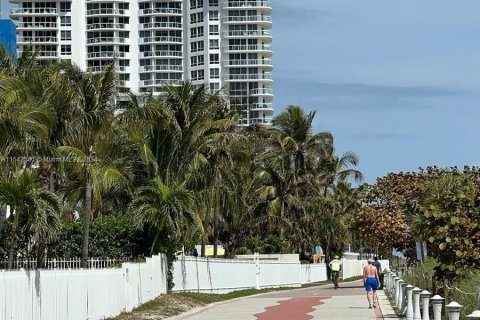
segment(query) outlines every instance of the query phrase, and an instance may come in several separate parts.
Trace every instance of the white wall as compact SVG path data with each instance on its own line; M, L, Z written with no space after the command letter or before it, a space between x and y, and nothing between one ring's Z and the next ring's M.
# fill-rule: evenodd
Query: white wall
M0 271L0 320L95 320L115 316L124 311L130 311L141 304L151 300L158 296L167 292L167 266L165 254L147 258L146 263L135 264L129 263L122 264L122 268L112 269L64 270Z
M302 265L298 262L292 262L260 261L258 271L254 260L234 260L188 257L180 257L173 265L174 288L171 290L175 292L188 291L218 293L223 293L257 287L257 281L260 288L287 286L294 287L298 287L305 283L322 281L326 279L326 265Z
M318 282L327 280L327 271L326 264L321 263L323 264L312 264L302 265L301 268L301 280L302 284L304 284Z
M350 260L342 259L342 269L343 279L345 279L357 276L362 276L363 274L363 269L366 264L367 266L367 260ZM378 260L381 264L382 271L386 269L390 269L389 260Z

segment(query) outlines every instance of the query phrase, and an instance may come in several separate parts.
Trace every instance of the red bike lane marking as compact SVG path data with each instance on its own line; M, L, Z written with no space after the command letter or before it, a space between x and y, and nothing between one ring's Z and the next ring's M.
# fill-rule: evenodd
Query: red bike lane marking
M303 298L292 298L288 300L285 300L278 302L278 305L267 307L264 312L260 313L254 315L257 320L306 320L313 319L313 316L307 314L315 311L314 307L325 303L321 301L332 297L305 297Z

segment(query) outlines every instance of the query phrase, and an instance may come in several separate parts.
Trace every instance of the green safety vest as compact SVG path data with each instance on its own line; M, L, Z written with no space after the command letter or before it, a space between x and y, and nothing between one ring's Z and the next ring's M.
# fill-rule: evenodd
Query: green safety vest
M330 263L332 271L340 271L341 263L341 261L337 260L332 260Z

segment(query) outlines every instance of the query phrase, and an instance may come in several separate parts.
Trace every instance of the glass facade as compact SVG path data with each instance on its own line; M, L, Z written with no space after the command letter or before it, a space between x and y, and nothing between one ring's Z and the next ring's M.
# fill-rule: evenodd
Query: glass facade
M3 19L5 20L0 20L0 45L5 48L8 52L14 56L16 55L16 28L14 22L9 19Z

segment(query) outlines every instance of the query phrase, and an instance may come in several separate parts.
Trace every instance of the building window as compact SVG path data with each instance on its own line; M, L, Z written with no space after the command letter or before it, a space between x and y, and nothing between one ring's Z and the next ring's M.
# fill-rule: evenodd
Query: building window
M220 84L218 83L211 83L209 84L210 90L210 91L215 92L219 90L220 90Z
M219 40L217 39L210 39L209 42L209 48L212 49L219 49Z
M61 16L60 19L60 25L63 26L71 26L71 16Z
M199 27L191 28L191 38L202 37L204 36L204 27L203 26Z
M211 10L213 11L209 11L209 21L218 21L219 19L219 12L215 10Z
M63 13L70 12L71 10L71 2L61 2L60 5L60 12Z
M61 40L71 40L71 31L69 30L62 30L61 33Z
M198 41L196 42L192 42L191 45L191 52L196 52L205 50L204 49L204 42L202 41Z
M209 35L219 35L219 26L217 25L210 25L209 28Z
M219 0L209 0L209 6L212 7L218 7L219 2L217 1Z
M192 67L196 66L200 66L204 65L204 56L202 55L198 56L192 56L191 59L191 65Z
M220 77L220 72L219 68L210 68L210 79L219 79Z
M203 6L203 0L190 0L190 9L195 9L204 7Z
M201 12L197 12L199 13L194 13L190 14L190 21L192 24L197 23L202 23L204 19L203 18L203 13Z
M61 54L64 55L71 55L71 45L61 45Z
M219 54L210 54L210 64L219 64Z
M193 70L195 71L191 71L191 80L193 81L204 80L204 70Z

